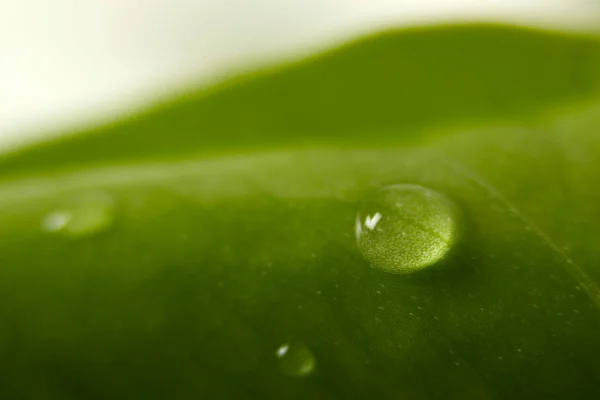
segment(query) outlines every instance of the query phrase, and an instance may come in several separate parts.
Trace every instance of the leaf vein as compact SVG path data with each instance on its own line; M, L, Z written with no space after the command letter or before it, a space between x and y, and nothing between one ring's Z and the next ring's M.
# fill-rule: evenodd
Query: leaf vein
M505 206L509 212L519 218L527 230L534 232L550 249L560 256L564 263L565 268L578 283L598 309L600 309L600 288L596 282L592 279L580 265L576 263L569 257L565 251L555 244L551 237L538 226L520 210L515 206L496 188L479 175L475 173L456 161L445 158L444 163L458 173L479 187L485 190L489 195L497 200Z

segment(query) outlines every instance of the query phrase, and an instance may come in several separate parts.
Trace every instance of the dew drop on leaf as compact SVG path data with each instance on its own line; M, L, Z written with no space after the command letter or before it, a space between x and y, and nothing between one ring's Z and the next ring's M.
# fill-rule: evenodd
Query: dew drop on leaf
M457 208L454 202L440 192L415 184L397 184L381 188L365 201L356 218L355 230L358 247L364 258L375 268L394 274L408 274L421 270L437 263L446 257L458 240L459 232L459 220Z
M293 377L302 377L310 375L314 370L316 362L315 358L311 350L305 344L297 342L292 342L283 344L277 349L276 354L279 361L281 372L285 375Z
M59 234L70 237L85 237L94 235L106 230L114 223L115 215L115 205L112 197L104 193L88 193L70 199L62 206L46 214L42 220L41 226L46 232Z

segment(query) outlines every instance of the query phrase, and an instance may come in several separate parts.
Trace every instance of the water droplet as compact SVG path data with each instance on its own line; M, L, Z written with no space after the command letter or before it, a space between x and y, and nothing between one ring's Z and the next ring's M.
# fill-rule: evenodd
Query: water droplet
M282 373L288 376L297 377L302 377L310 375L314 370L316 362L315 358L311 350L307 346L302 343L296 342L282 344L277 350L276 354L279 360L280 368Z
M440 261L446 256L456 243L459 235L458 211L456 205L444 195L431 189L416 184L399 184L385 187L377 191L372 198L367 200L357 216L355 230L358 246L365 259L374 267L390 273L407 274L421 270Z
M66 227L72 216L69 212L65 211L56 211L50 213L46 215L42 223L44 230L51 232L58 231Z
M70 237L84 237L93 235L101 232L107 229L113 224L115 216L115 205L113 199L105 193L91 193L73 198L66 202L64 206L49 213L42 219L42 228L48 232L61 234Z

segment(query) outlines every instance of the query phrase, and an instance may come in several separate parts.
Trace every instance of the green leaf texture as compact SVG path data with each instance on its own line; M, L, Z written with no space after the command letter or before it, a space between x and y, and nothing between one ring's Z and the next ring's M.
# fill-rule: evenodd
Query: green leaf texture
M10 399L334 399L343 398L436 399L595 398L600 396L600 186L600 39L488 24L399 30L367 38L295 64L245 76L196 95L191 95L126 121L8 155L0 160L0 398ZM421 185L447 196L459 211L454 217L463 232L439 266L408 275L394 275L371 267L356 244L355 220L362 203L381 187L404 183ZM277 357L278 348L291 342L306 361L302 371Z

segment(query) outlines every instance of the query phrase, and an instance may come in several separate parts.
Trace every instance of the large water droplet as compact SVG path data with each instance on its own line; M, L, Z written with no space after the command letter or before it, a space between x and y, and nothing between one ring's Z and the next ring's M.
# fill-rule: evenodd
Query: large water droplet
M399 184L385 187L377 191L363 206L356 219L356 234L358 246L365 259L374 267L390 273L407 274L421 270L442 260L454 246L459 235L458 211L456 205L444 195L434 190L416 184Z
M307 346L302 343L296 342L286 343L277 349L276 354L279 360L280 368L283 374L294 377L303 377L311 374L314 370L316 362L315 358L311 350Z
M115 205L113 199L105 193L87 193L70 199L61 207L47 214L42 221L42 228L48 232L61 234L71 237L79 237L90 236L106 230L113 224L115 216Z

